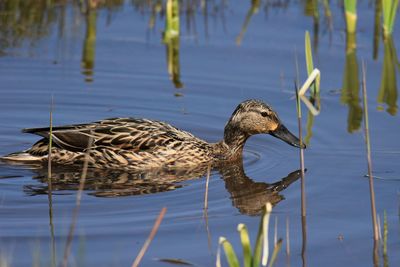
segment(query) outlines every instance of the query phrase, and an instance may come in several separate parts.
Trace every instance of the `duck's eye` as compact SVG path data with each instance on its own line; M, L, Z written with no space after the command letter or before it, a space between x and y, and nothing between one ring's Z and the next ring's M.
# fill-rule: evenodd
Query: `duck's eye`
M268 113L266 112L261 112L261 114L263 117L267 117L268 115Z

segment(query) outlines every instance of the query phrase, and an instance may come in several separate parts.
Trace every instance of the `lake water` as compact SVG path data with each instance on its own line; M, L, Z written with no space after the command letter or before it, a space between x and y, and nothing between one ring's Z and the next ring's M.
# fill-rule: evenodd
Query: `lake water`
M140 266L170 266L156 259L182 259L198 266L214 266L219 236L228 238L241 256L237 224L246 223L253 241L258 230L260 205L270 198L275 204L271 219L271 236L277 221L277 236L285 240L275 266L373 266L373 245L369 190L362 116L362 93L357 86L357 68L364 59L367 68L367 82L373 169L377 208L383 232L383 213L387 213L388 235L386 264L393 266L400 261L399 217L400 159L400 125L397 95L399 68L392 61L400 62L394 51L399 48L400 26L397 18L392 39L384 44L381 40L374 60L374 6L372 1L359 1L359 15L356 46L346 45L345 23L342 8L331 0L332 24L330 28L322 3L319 8L319 32L315 34L313 11L309 1L260 1L257 13L249 1L183 1L182 6L179 54L174 54L175 75L171 77L168 71L168 47L161 41L165 18L157 1L98 1L100 6L90 11L80 10L77 4L59 1L22 1L5 1L0 4L0 155L22 150L37 140L36 136L20 133L21 128L48 126L51 98L54 97L53 123L57 125L88 122L110 117L143 117L165 121L210 142L222 139L224 125L237 104L248 98L262 99L273 106L286 126L294 133L298 133L293 82L296 76L295 58L297 54L301 82L305 80L304 32L310 30L314 51L314 64L321 70L321 114L313 118L303 106L303 134L307 136L308 147L305 151L307 207L307 243L303 247L300 181L295 171L299 169L299 150L267 135L254 136L246 143L243 165L211 172L208 199L208 222L203 215L206 176L201 171L199 179L183 174L179 182L164 180L162 184L152 183L152 178L128 177L123 173L90 173L84 192L72 246L70 266L130 266L147 237L161 208L167 206L167 213ZM45 170L24 166L11 166L0 163L0 266L49 266L62 260L79 182L79 170L54 169L54 189L50 206ZM279 181L289 175L290 186L279 193L268 191L268 185ZM286 222L289 222L290 256L286 252ZM247 15L249 22L239 45L238 39ZM383 265L383 257L380 251L379 260ZM382 81L390 86L381 87Z

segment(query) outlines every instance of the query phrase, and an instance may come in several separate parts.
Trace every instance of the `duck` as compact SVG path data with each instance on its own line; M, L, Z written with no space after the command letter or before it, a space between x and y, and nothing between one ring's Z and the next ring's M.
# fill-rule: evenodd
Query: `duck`
M29 148L25 150L9 154L0 158L4 161L26 164L46 164L50 158L52 163L64 165L71 165L88 163L89 167L104 169L111 169L139 171L154 169L168 169L195 168L201 165L208 165L223 164L241 159L245 143L249 137L258 134L269 134L283 141L292 146L305 149L305 145L285 127L272 107L260 100L250 99L240 103L233 112L225 126L222 140L215 143L210 143L201 139L186 131L181 130L165 122L141 118L111 118L83 124L78 124L54 127L36 128L26 128L21 132L39 135L43 137ZM50 136L52 141L51 149L49 154Z

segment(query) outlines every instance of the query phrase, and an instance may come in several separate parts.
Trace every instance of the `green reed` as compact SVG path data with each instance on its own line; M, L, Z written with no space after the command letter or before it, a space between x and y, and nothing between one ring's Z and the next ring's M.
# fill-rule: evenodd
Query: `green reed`
M396 17L397 9L399 1L400 0L382 0L383 16L383 33L385 38L392 34Z
M179 1L177 0L167 0L166 7L166 17L165 30L163 34L163 41L166 43L170 40L176 37L179 37L180 33L180 28Z
M260 266L260 262L264 266L272 267L276 260L278 254L281 249L282 243L281 238L275 245L271 257L269 261L268 233L270 216L272 209L271 203L267 202L265 206L265 209L260 221L259 229L254 247L254 252L253 252L247 228L245 224L239 224L237 229L239 233L243 252L243 267L256 267ZM229 267L241 267L236 253L231 243L224 237L220 237L216 263L216 267L221 267L220 250L222 245Z
M356 32L357 16L357 0L344 0L344 4L345 16L347 33L354 33Z
M305 52L306 62L307 74L310 75L314 69L314 66L312 52L310 37L310 35L308 31L306 31L305 36ZM320 76L316 77L316 81L312 84L310 89L311 93L309 100L312 105L316 105L318 110L320 110L320 96L319 98L320 90ZM305 137L305 143L308 145L311 139L312 135L312 128L314 120L314 116L310 109L307 115L307 121L306 125L307 133Z
M306 60L307 74L310 75L314 69L314 66L312 52L310 37L309 33L310 32L306 31L305 36L305 50ZM320 76L317 76L315 83L313 83L310 89L312 94L312 95L319 94L320 92Z

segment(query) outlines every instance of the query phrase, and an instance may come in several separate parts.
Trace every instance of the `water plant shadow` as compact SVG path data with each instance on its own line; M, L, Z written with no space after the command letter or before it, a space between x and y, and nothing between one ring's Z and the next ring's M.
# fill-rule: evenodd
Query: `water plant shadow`
M346 40L346 61L344 70L343 85L341 95L341 102L349 106L348 120L348 124L347 129L350 134L360 129L361 125L362 117L362 109L360 103L359 93L360 89L359 70L358 62L356 52L356 35L348 33Z
M90 195L98 197L115 197L150 194L170 191L186 186L183 182L202 177L207 173L208 166L206 165L194 169L186 170L163 170L148 172L125 172L113 170L88 169L84 189ZM225 183L225 187L230 194L233 206L237 208L240 213L250 215L258 215L266 202L270 202L274 205L285 199L281 192L287 188L293 183L299 179L301 171L297 170L290 173L285 177L277 179L273 183L255 182L245 174L242 162L222 167L217 167L212 170L218 172ZM78 168L54 167L52 171L52 185L53 195L62 194L69 194L69 191L73 191L78 190L81 174ZM47 194L49 189L46 182L48 176L46 167L32 170L37 174L32 178L36 180L41 184L29 185L24 185L24 191L28 194L33 196L36 195Z
M400 63L398 59L396 50L392 36L389 36L384 39L384 55L382 73L382 78L380 87L377 99L378 104L387 104L387 112L391 115L396 115L398 109L397 102L397 86L396 71L398 67L400 70Z

